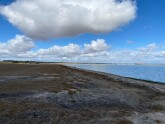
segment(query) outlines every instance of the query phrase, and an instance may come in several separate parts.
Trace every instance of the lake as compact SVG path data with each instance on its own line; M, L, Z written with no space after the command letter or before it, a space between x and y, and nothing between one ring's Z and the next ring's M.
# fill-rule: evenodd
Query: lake
M68 64L68 66L72 66L84 69L92 70L97 71L109 73L119 75L121 76L134 78L153 81L164 83L165 83L165 66L163 65L121 65L105 64Z

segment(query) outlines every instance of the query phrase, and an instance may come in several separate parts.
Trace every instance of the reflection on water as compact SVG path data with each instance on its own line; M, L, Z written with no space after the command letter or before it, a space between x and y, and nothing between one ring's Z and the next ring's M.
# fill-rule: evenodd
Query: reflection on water
M104 64L69 64L69 66L72 66L85 69L99 71L109 73L116 74L122 76L135 78L154 81L160 82L164 82L165 84L165 66L147 65L120 65Z

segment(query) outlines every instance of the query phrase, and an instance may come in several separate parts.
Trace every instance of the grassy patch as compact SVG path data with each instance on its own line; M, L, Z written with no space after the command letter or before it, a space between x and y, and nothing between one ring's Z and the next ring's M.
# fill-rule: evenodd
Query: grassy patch
M76 91L79 91L80 93L81 90L75 87L70 83L68 82L69 83L66 82L62 84L64 84L64 90L67 90L69 95L72 95L76 93Z
M154 106L150 106L150 109L155 112L160 112L165 110L163 106L161 105L152 105Z
M158 124L163 122L160 120L155 120L155 122Z
M24 111L25 111L25 106L22 105L24 104L21 104L13 102L5 101L1 101L0 103L0 107L1 115L8 117L16 117L14 116L18 115Z
M69 89L68 92L69 96L70 95L76 94L76 91L74 90Z
M65 82L64 85L66 89L75 89L75 87L70 83Z
M121 120L116 124L132 124L134 123L129 120L125 119L126 120Z
M124 116L130 116L130 112L123 110L121 110L116 113L114 115L119 117Z
M3 101L0 101L0 111L2 111L9 107L8 103Z

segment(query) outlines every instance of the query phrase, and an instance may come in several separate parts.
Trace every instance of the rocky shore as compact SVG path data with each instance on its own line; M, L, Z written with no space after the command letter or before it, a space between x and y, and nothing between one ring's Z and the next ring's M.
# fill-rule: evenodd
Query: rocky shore
M122 77L115 75L98 72L84 70L57 64L13 64L1 63L0 66L0 123L5 124L27 124L31 123L42 124L52 124L56 123L63 124L75 124L79 123L84 124L88 123L101 124L165 124L165 84L150 82Z

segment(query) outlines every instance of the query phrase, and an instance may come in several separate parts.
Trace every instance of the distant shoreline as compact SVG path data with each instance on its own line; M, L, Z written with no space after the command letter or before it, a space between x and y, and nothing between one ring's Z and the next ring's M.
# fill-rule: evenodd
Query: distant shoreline
M99 64L97 65L101 64L116 65L149 65L153 66L151 65L158 66L165 66L165 64L161 63L92 63L88 62L90 63L86 62L49 62L35 61L30 61L26 60L28 61L24 60L26 61L12 60L2 60L4 61L0 61L0 63L18 63L33 64L45 64L43 63L48 64Z

